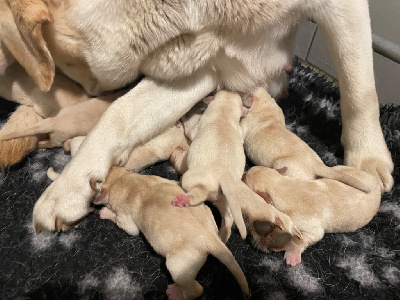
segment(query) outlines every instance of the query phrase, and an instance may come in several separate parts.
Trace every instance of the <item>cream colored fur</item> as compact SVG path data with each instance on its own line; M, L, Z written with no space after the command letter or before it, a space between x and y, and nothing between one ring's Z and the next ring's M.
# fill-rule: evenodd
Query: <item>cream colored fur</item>
M254 191L264 196L266 200L279 210L289 215L302 234L302 240L295 237L284 247L269 247L267 238L255 240L255 245L261 249L268 248L275 251L286 250L285 257L287 264L294 266L301 262L301 253L309 246L322 239L325 232L347 232L354 231L369 223L379 209L381 198L380 186L377 178L367 172L344 166L333 167L334 170L346 173L366 183L372 191L367 194L335 180L322 178L315 180L296 179L281 175L278 171L264 167L257 166L250 169L244 176L244 182Z
M177 123L176 125L168 129L149 141L134 148L129 155L128 159L122 166L126 169L133 172L139 172L146 167L158 162L168 160L173 154L186 140L183 130L183 127L181 123ZM64 150L71 153L72 158L76 154L86 136L77 136L66 141L63 145ZM54 181L59 175L50 167L47 174L50 179Z
M194 205L198 205L207 200L220 201L226 201L227 203L221 207L226 208L221 213L226 222L232 223L232 215L243 239L246 237L246 227L244 223L240 207L237 202L237 196L232 198L232 191L229 191L240 181L244 170L245 162L245 156L243 148L243 135L239 125L239 121L242 113L241 111L242 101L240 95L223 91L219 91L216 95L200 118L198 129L189 148L187 156L187 163L188 169L181 178L182 188L188 192L174 199L174 205L181 206Z
M245 276L229 250L219 238L217 232L217 227L210 209L205 205L187 208L180 208L172 206L170 200L183 191L177 182L155 176L141 175L129 172L119 167L114 167L110 171L106 180L102 186L102 190L93 203L106 205L100 212L100 219L110 219L129 234L136 235L141 231L157 253L166 257L166 265L172 277L174 284L169 285L166 293L169 300L180 299L195 299L202 294L203 288L195 279L198 272L205 262L208 255L213 255L226 265L235 277L244 293L250 294Z
M120 88L133 81L142 73L148 77L111 105L62 174L41 196L34 209L33 220L51 230L58 214L65 215L73 206L87 208L91 194L88 183L90 173L100 181L104 180L111 165L126 157L133 147L153 137L173 124L197 102L218 86L238 92L248 92L260 85L264 85L272 96L278 96L285 85L284 66L291 60L295 33L300 20L312 17L316 21L328 41L340 84L343 125L342 140L345 150L345 164L367 171L379 178L383 191L389 191L393 184L392 176L393 164L379 124L379 110L373 74L370 21L367 0L296 0L292 1L264 0L231 1L225 0L184 1L162 0L143 1L131 0L104 1L60 0L33 1L21 0L11 1L1 0L1 11L7 13L0 19L1 25L0 40L26 70L43 91L48 91L51 86L55 65L92 95ZM26 23L13 15L27 15ZM31 54L29 46L36 51Z

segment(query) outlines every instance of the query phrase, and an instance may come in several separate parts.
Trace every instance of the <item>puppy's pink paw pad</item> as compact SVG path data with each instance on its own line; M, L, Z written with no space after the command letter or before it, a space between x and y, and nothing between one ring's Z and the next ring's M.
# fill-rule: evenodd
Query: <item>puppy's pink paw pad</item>
M166 293L167 297L168 295L168 300L184 300L184 297L183 297L181 288L176 284L175 283L173 284L169 284Z
M100 219L110 219L111 217L111 212L107 207L103 207L99 212Z
M286 251L284 257L286 260L287 265L293 266L292 267L297 265L301 263L301 252L298 250L293 250L289 251Z
M188 207L190 205L189 196L185 194L181 194L177 196L176 196L174 200L173 201L173 205L179 207Z

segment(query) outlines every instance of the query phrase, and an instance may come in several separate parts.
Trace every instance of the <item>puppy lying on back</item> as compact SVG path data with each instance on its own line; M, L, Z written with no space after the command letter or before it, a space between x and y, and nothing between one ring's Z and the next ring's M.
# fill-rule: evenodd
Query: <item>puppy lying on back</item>
M286 251L284 256L288 265L295 266L301 262L301 253L309 246L322 239L325 232L345 232L354 231L369 223L379 209L381 197L380 185L374 176L366 172L353 168L344 166L334 166L334 170L350 175L366 183L372 191L367 194L335 180L324 178L313 180L294 179L282 175L276 170L265 167L257 166L250 169L243 177L244 182L254 191L263 196L266 201L281 211L290 216L301 232L302 236L301 240L295 237L284 247L271 247L265 244L269 240L261 239L255 240L255 245L262 249L269 248L275 251Z
M202 294L203 288L195 279L198 272L205 262L208 255L212 255L219 259L230 270L237 280L243 292L247 295L249 291L246 279L240 267L229 250L217 235L217 228L211 210L205 205L201 205L184 209L172 206L170 199L184 192L177 182L155 176L141 175L129 172L120 167L112 167L94 203L106 205L100 210L100 219L110 219L129 234L136 235L141 231L157 253L166 257L166 265L175 283L168 286L167 293L169 299L195 299ZM95 183L90 183L94 187Z
M211 101L201 117L197 128L187 154L187 163L188 169L182 176L182 186L187 193L179 195L173 200L173 205L180 206L198 205L206 200L212 200L221 213L223 222L220 232L221 239L225 241L229 238L233 221L235 222L242 237L246 237L246 227L243 220L242 211L248 219L250 228L253 234L263 236L271 231L276 225L285 232L280 237L278 243L283 243L291 234L296 234L296 230L289 218L272 207L265 204L263 200L249 189L241 180L245 166L245 156L243 148L243 136L239 121L245 109L242 105L241 97L237 94L221 91L216 94L214 100L208 98L207 102ZM191 122L190 128L197 127L196 122ZM188 124L183 120L184 127Z
M299 178L307 180L312 180L320 177L338 180L367 193L371 190L363 182L352 176L348 173L342 172L338 169L328 168L322 161L316 152L312 150L309 146L296 135L288 130L285 125L285 120L281 109L271 97L264 88L258 88L254 93L244 100L251 107L247 115L242 119L240 123L245 135L244 146L247 155L252 162L256 165L269 167L275 169L286 170L285 175L294 178Z

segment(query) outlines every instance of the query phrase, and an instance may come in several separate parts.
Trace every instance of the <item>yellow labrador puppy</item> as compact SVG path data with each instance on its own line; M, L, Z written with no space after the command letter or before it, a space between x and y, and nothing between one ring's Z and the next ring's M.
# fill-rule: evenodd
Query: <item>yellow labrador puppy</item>
M263 196L266 201L284 213L288 214L301 232L302 238L294 236L288 244L282 247L276 247L267 239L255 239L255 245L261 249L268 248L275 251L286 251L284 256L288 265L295 266L301 262L301 253L309 246L322 239L324 233L355 231L370 222L379 209L381 198L380 186L377 179L367 172L344 166L335 166L333 169L346 173L366 183L372 191L367 194L335 180L323 178L315 180L307 180L290 178L281 174L276 170L261 166L257 166L250 169L243 177L244 182L254 191ZM271 232L271 238L277 232Z
M282 235L284 238L297 232L289 218L272 207L267 205L263 206L260 197L251 191L241 180L245 166L245 155L243 147L243 134L239 124L240 117L248 111L243 107L241 97L233 92L219 91L211 101L198 122L199 124L187 153L187 165L188 169L181 178L182 187L188 193L178 195L172 202L177 206L191 206L200 204L207 200L212 200L221 213L223 222L220 231L220 236L223 241L227 241L231 233L231 227L234 220L242 237L245 238L247 233L243 218L242 213L248 218L251 231L256 235L265 235L276 226L285 231Z
M208 255L212 255L219 259L232 273L237 280L243 292L248 296L249 290L245 275L229 250L219 238L217 232L217 227L210 209L205 205L187 208L179 208L171 205L170 200L183 191L177 182L161 178L157 176L141 175L129 172L120 167L113 167L94 202L96 204L105 204L100 213L100 219L110 219L129 234L136 235L141 231L157 253L166 257L166 265L175 283L168 286L167 293L169 299L196 299L203 293L203 288L195 279L198 272L205 262Z
M55 66L85 89L88 94L95 95L119 89L136 80L141 73L147 77L111 105L87 137L86 141L58 179L51 184L39 199L34 208L33 221L53 231L57 215L67 218L70 210L80 207L82 211L74 217L85 216L93 193L88 184L90 175L103 182L111 166L123 158L136 146L150 139L171 126L197 102L218 87L242 93L250 92L257 86L263 85L273 97L278 96L286 85L284 67L291 61L297 24L303 19L313 18L327 39L340 82L343 125L342 140L345 150L345 163L367 171L379 178L383 191L391 190L393 164L383 136L379 121L379 109L374 80L368 0L300 0L290 1L262 0L240 1L209 0L199 1L190 0L176 1L169 0L133 1L36 0L0 0L1 22L0 30L1 72L0 85L8 85L6 72L18 62L43 92L49 91L54 81ZM37 97L30 97L30 101L36 102Z
M363 191L367 193L370 191L369 187L361 181L345 172L341 172L335 169L326 166L316 152L311 149L308 145L295 134L291 132L286 128L284 115L281 109L264 88L259 88L245 99L251 107L247 115L242 119L240 123L245 135L244 145L247 156L257 165L264 166L283 171L289 177L311 180L321 177L337 180Z

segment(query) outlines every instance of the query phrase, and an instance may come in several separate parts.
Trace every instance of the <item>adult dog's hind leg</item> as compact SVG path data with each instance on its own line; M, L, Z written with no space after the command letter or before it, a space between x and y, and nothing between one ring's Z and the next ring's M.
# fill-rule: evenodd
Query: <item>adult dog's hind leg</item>
M379 106L374 79L370 20L367 0L356 0L352 1L342 0L330 0L325 3L323 8L319 8L313 16L325 35L334 63L335 69L338 74L341 98L341 106L343 125L341 141L345 149L345 164L368 171L380 180L382 191L390 191L393 185L393 179L391 174L393 170L393 164L390 153L385 142L379 120Z

